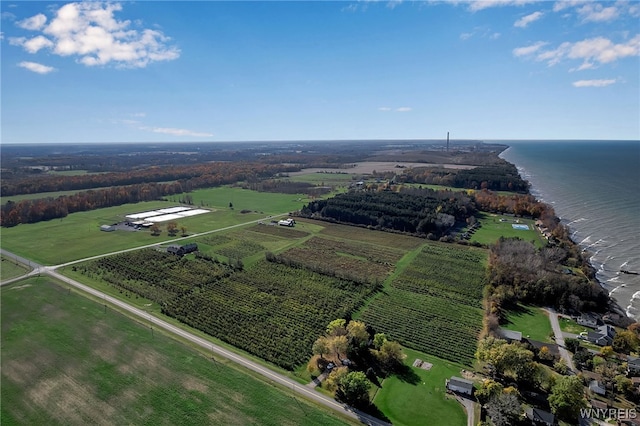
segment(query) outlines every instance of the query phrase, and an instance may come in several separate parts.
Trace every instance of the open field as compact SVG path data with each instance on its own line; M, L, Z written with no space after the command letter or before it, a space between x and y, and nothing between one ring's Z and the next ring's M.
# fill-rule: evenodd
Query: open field
M550 337L553 335L551 325L548 316L542 309L535 306L523 305L518 305L518 310L508 310L506 316L507 322L501 326L506 329L522 332L523 336L539 341L552 343L553 341Z
M26 266L19 263L11 259L1 255L0 262L1 260L0 269L0 280L4 281L5 280L13 278L26 274L29 270Z
M398 340L402 345L461 364L470 365L473 360L478 336L482 327L482 291L484 284L484 265L486 261L486 250L430 242L426 244L404 269L391 280L391 285L387 285L379 295L371 301L361 313L361 319L379 331L387 334L391 339Z
M173 200L177 201L187 195L192 197L194 206L203 207L228 208L230 203L235 211L246 210L264 215L275 214L298 210L309 201L305 194L287 194L267 192L259 192L232 186L223 186L212 188L195 190L187 194L181 194L165 197L169 200Z
M532 219L527 219L482 212L479 216L479 221L482 225L471 237L469 241L487 245L495 243L501 237L509 238L516 237L526 241L532 241L537 248L542 247L546 245L546 241L536 229ZM516 229L511 225L527 225L528 230Z
M17 254L43 264L58 264L87 257L124 249L162 242L172 238L164 231L158 236L152 236L148 231L142 230L134 232L119 231L102 233L99 229L100 225L116 223L123 220L127 214L176 206L178 202L169 200L131 204L71 214L64 218L32 224L23 224L10 228L4 228L2 232L3 248ZM207 208L215 208L214 212L177 220L178 228L185 226L190 234L218 229L262 218L266 215L280 214L299 208L303 203L293 196L283 194L263 193L235 188L225 187L193 192L194 205L199 206L207 200ZM243 209L250 210L252 213L242 213ZM234 209L229 208L229 202L233 203ZM180 196L174 198L179 201Z
M393 376L384 380L374 400L374 404L389 418L394 425L416 426L427 425L434 425L461 426L466 425L467 419L466 413L460 403L454 398L446 394L445 380L453 376L460 376L460 372L463 366L415 351L404 347L403 351L407 356L404 363L410 371L401 376ZM416 358L432 363L433 367L429 371L411 366Z
M164 335L55 284L47 278L41 277L23 281L2 289L2 373L1 412L3 425L22 424L76 425L95 424L226 424L309 425L344 424L348 422L293 396L289 391L265 382L226 362L214 362L205 354L200 353Z

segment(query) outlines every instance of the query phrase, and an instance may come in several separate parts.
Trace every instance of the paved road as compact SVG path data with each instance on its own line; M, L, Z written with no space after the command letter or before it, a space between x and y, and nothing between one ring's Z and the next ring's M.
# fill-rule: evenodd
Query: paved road
M456 397L463 406L467 414L467 426L475 426L474 412L474 408L475 402L470 399L460 395L456 395Z
M565 361L570 371L574 374L578 373L573 362L572 357L568 350L566 349L565 344L563 332L561 331L558 319L558 315L553 308L544 308L549 315L549 317L555 337L555 340L559 347L559 351L561 356Z
M31 266L33 270L27 274L17 278L1 282L0 285L6 285L29 276L40 274L46 274L98 298L132 314L151 323L156 326L183 338L249 369L276 383L288 388L293 392L324 406L344 414L365 424L373 426L388 426L389 424L317 392L311 388L300 384L284 375L275 372L241 355L235 353L154 316L127 303L92 288L58 273L56 268L87 260L102 257L107 255L98 256L71 262L56 266L43 266L0 249L2 254ZM149 246L139 247L133 250L158 245L154 244ZM235 225L224 229L236 227L242 225ZM131 251L131 249L118 252Z

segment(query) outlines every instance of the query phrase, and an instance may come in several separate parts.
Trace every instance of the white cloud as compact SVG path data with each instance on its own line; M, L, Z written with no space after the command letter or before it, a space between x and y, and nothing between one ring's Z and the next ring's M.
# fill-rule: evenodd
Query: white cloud
M472 37L473 35L473 33L463 33L459 36L461 40L466 40Z
M389 107L379 107L378 110L381 111L385 112L393 110Z
M493 33L490 37L490 39L495 40L501 37L501 33L497 32Z
M55 68L34 62L24 61L17 65L21 67L29 70L36 73L43 74L47 74L55 70Z
M616 83L616 79L594 79L592 80L581 80L573 82L572 85L575 87L603 87L611 85Z
M543 12L537 11L536 11L517 20L514 24L515 27L523 28L527 27L530 23L534 22L541 18L543 16Z
M24 29L31 30L38 30L42 29L48 19L45 15L40 13L32 17L16 22L16 25Z
M514 49L513 54L518 57L523 56L529 56L538 61L546 62L550 66L555 65L561 61L566 59L573 60L582 60L583 62L576 70L581 70L593 68L598 64L605 64L614 62L627 57L640 56L640 34L624 43L616 44L610 40L602 37L598 37L590 39L586 39L575 43L565 42L561 44L555 49L544 51L540 49L545 45L539 42L531 46Z
M115 13L122 10L122 6L118 3L81 2L66 4L57 10L53 19L46 25L46 16L39 14L20 22L23 28L41 30L43 34L28 40L24 38L14 38L10 43L21 45L30 53L35 53L46 46L55 54L62 56L76 56L78 62L88 66L98 66L113 64L119 67L144 67L152 62L174 60L180 56L180 51L177 47L168 45L169 39L160 30L145 29L139 30L130 28L132 21L115 19Z
M513 49L513 52L514 56L519 57L524 56L528 56L538 51L543 47L549 43L546 42L538 41L532 45Z
M182 136L203 137L211 137L214 135L210 133L197 132L185 129L172 128L156 127L151 128L144 128L145 130L149 130L155 133L159 133L168 134L176 136Z
M40 49L45 48L49 48L53 46L53 42L43 36L40 35L25 41L21 44L27 52L32 53L37 53Z
M395 110L398 112L407 112L412 111L412 108L410 107L400 107Z
M583 22L602 22L615 20L619 15L620 12L616 6L605 7L601 4L597 3L587 3L580 7L577 11L579 15Z
M537 2L541 0L473 0L469 2L469 10L473 11L477 11L481 10L495 7L508 6L521 6Z
M553 11L555 12L559 12L568 8L569 8L586 3L585 2L585 0L562 0L554 2Z

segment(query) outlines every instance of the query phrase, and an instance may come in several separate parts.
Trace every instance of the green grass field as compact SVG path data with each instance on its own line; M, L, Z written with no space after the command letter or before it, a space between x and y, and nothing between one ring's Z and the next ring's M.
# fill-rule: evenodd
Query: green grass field
M374 399L374 403L389 419L395 425L415 426L428 425L434 425L461 426L466 425L467 419L466 413L460 403L453 398L446 395L445 380L453 376L459 376L463 366L405 348L403 350L407 356L405 363L410 369L410 373L400 377L394 375L384 380ZM429 371L411 366L416 358L432 363L433 367Z
M548 315L540 308L534 306L524 305L519 305L519 309L515 310L507 311L507 322L502 327L509 330L520 331L523 336L539 341L552 343L554 341L551 338L552 330Z
M145 202L71 214L64 218L32 224L23 224L2 230L2 248L39 263L52 265L119 250L163 242L171 239L164 228L165 224L159 224L163 230L160 236L154 237L146 229L135 232L119 231L106 233L99 230L100 225L114 223L124 220L126 215L155 209L176 206L180 196L175 196L166 201ZM176 220L179 228L185 225L188 234L210 231L296 210L302 206L304 202L294 195L263 193L238 188L225 187L191 192L196 207L203 204L214 212ZM250 213L242 213L242 210L250 210ZM230 201L234 208L229 208Z
M469 241L487 245L493 244L501 237L509 238L516 237L526 241L532 241L536 247L542 247L547 244L535 227L533 220L529 219L517 218L489 213L481 213L478 218L482 226L472 235ZM526 225L530 228L526 230L516 229L512 226L516 219L520 225Z
M212 361L209 357L157 331L149 328L62 287L43 277L21 281L2 289L1 307L2 331L1 363L2 369L1 415L3 425L34 424L64 425L107 424L201 425L205 424L324 425L344 424L350 422L296 397L288 390L263 381L225 361Z
M13 260L4 256L0 256L0 280L4 281L5 280L17 277L26 274L29 270L26 266L16 262Z
M559 317L559 324L562 331L569 333L578 334L582 332L587 332L593 329L586 327L579 324L575 321L571 319L564 317Z

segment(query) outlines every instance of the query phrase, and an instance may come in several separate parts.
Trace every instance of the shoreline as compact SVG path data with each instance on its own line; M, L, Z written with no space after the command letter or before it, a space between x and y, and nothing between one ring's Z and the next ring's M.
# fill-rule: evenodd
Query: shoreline
M593 279L602 289L606 291L609 299L609 306L605 307L611 321L615 324L626 328L630 324L638 321L635 317L628 312L632 302L638 295L640 298L640 291L636 291L628 301L622 302L616 298L613 294L618 288L624 288L626 284L622 284L616 287L610 289L602 279L598 277L600 269L595 266L592 257L596 254L591 249L592 245L585 245L575 241L574 237L576 232L570 225L580 219L571 219L567 220L557 215L556 211L556 217L567 230L569 235L569 240L578 247L585 257L589 266L593 272ZM499 154L499 157L512 164L516 167L521 178L529 183L529 192L536 200L552 207L555 212L554 202L545 200L542 196L542 192L534 187L531 181L527 179L523 172L524 167L520 166L513 161L506 159L503 155L513 147L509 144L506 149ZM599 267L603 268L604 262ZM627 305L625 309L623 303ZM622 273L620 270L615 272Z

